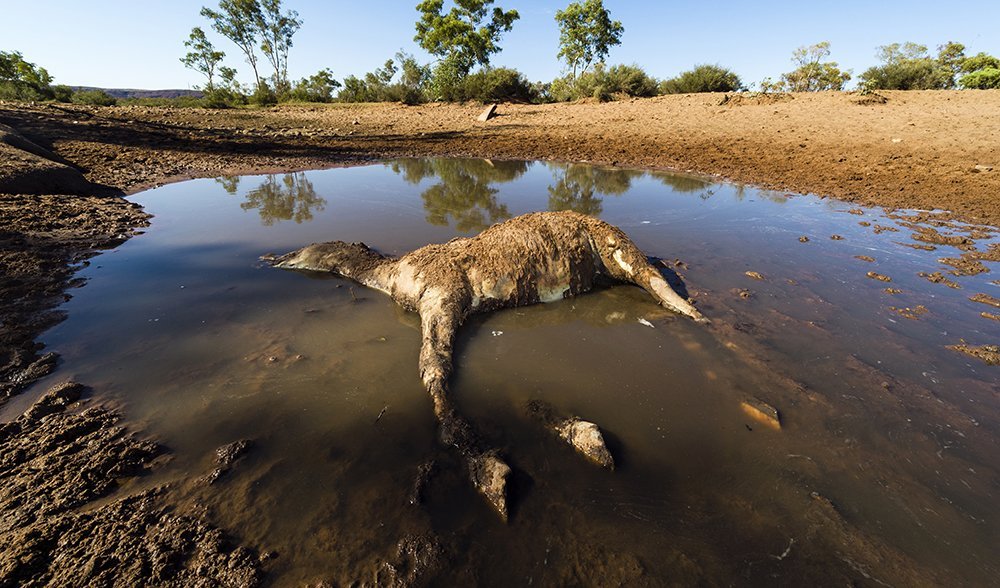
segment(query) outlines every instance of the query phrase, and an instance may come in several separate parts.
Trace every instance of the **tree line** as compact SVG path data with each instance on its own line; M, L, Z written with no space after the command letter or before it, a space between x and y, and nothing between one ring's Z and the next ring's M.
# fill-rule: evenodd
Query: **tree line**
M538 102L569 101L590 98L603 101L621 97L646 97L663 94L756 90L763 92L806 92L844 89L854 74L832 61L829 41L798 48L792 53L792 71L748 85L734 71L717 64L700 64L672 78L658 81L637 65L607 65L606 60L611 48L621 44L623 24L613 19L601 0L576 0L554 14L559 30L559 59L566 73L550 82L531 82L516 69L491 66L491 58L502 50L501 37L521 18L517 11L494 6L495 0L454 0L446 12L443 0L422 0L417 6L414 41L436 59L428 65L401 51L370 73L336 80L329 67L295 82L288 79L288 64L294 36L304 23L295 10L285 10L282 0L220 0L216 8L203 7L200 12L210 29L234 45L252 72L253 83L242 85L234 68L222 65L226 52L216 48L201 25L193 28L183 44L187 51L179 61L204 77L202 106L225 107L253 104L266 106L282 102L359 102L392 101L413 104L429 101L505 101ZM858 86L862 91L934 89L1000 89L1000 59L982 52L968 56L962 43L947 42L932 56L926 46L906 41L877 48L878 64L860 73ZM64 86L54 86L46 70L25 61L19 52L0 52L0 99L52 100L106 103L114 100L94 92L76 94Z

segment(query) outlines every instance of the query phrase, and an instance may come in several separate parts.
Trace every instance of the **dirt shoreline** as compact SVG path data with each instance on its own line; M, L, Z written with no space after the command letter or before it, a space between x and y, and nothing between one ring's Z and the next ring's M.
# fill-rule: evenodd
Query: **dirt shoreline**
M817 194L863 205L949 211L943 218L1000 227L1000 91L886 92L884 104L846 93L763 96L689 95L600 104L500 105L498 118L476 122L481 106L431 104L412 108L396 104L292 106L263 110L218 111L137 107L104 108L0 103L0 296L0 404L55 369L59 359L36 343L42 332L63 319L57 308L80 283L73 275L89 258L128 239L149 222L146 213L120 196L168 182L192 178L330 167L406 156L458 156L500 159L541 159L687 171L782 191ZM7 514L0 518L0 538L17 547L0 553L0 586L87 578L102 582L113 576L134 583L218 582L229 585L253 585L262 580L268 558L232 544L200 513L171 513L163 498L166 488L129 495L121 487L157 463L159 447L126 433L115 410L83 407L75 387L75 396L56 389L15 420L0 424L0 478L9 492L0 493ZM62 548L94 533L120 538L89 542L72 554ZM151 553L169 553L167 564L129 565ZM77 461L53 458L86 446ZM167 536L183 532L188 541L171 543Z

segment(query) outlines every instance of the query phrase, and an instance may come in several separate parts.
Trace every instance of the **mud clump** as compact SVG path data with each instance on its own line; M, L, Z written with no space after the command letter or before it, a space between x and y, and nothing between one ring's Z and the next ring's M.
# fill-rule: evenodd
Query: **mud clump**
M865 255L858 255L854 257L856 259L867 262L872 263L876 261L873 257Z
M87 390L79 384L67 383L54 387L22 415L0 426L0 541L6 547L0 551L0 585L212 585L255 586L262 578L258 557L252 550L237 545L199 516L178 513L165 501L165 486L125 496L128 480L147 473L164 449L153 441L138 438L119 423L121 417L106 408L94 407L78 412L70 410Z
M891 282L892 278L888 276L872 271L866 273L867 277L878 281L887 282Z
M928 272L920 272L916 275L933 283L943 284L954 289L961 289L961 285L947 278L940 272L926 273Z
M973 346L963 343L962 344L946 346L947 349L960 352L982 360L988 365L1000 365L1000 346L994 345L989 345Z
M928 313L929 311L924 305L918 305L912 308L908 307L903 308L895 307L889 307L889 310L909 320L918 320L923 315Z
M994 297L984 293L978 293L969 298L972 301L1000 308L1000 300Z
M218 448L216 451L215 468L202 479L207 485L212 485L225 475L233 468L234 464L243 458L253 447L253 440L243 439Z
M980 261L973 256L976 254L966 254L958 258L940 258L938 262L955 268L948 273L958 276L966 276L977 275L983 273L988 273L990 270Z
M910 236L914 240L937 245L966 246L974 245L974 241L965 236L957 235L944 235L932 228L928 227L920 227L917 231Z

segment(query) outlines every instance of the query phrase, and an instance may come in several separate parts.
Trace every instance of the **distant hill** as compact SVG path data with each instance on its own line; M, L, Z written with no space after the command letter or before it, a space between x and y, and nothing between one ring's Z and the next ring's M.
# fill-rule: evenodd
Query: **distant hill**
M167 98L190 97L199 98L203 96L202 91L192 90L175 89L153 90L129 89L103 88L75 86L71 88L75 91L86 91L97 90L102 91L115 98L121 99L140 98Z

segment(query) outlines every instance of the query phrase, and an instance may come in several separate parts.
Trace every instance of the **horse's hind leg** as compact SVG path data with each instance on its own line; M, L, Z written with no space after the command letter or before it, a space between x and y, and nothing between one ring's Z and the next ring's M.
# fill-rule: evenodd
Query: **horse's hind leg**
M485 448L472 427L453 407L448 394L447 381L452 365L452 348L456 331L461 321L460 313L449 311L444 304L421 305L422 346L419 365L421 378L433 401L435 414L439 422L442 440L455 448L465 457L473 484L506 523L508 518L507 479L511 471L495 450Z

